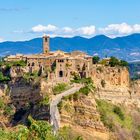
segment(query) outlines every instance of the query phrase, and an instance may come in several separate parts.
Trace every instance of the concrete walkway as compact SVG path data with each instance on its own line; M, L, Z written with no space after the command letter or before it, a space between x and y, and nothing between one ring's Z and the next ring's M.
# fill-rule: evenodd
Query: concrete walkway
M59 94L54 97L50 104L50 116L51 116L50 120L53 127L54 133L55 134L59 128L60 124L60 116L59 111L57 106L59 102L60 103L63 97L73 94L78 91L79 91L79 89L83 87L83 85L77 84L75 84L72 88L64 92Z

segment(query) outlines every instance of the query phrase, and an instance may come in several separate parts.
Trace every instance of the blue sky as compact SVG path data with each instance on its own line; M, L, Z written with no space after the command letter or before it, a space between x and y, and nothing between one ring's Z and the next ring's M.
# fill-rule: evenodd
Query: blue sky
M0 0L0 41L9 40L14 40L12 41L21 40L26 40L37 37L42 36L44 33L49 34L52 36L69 36L67 37L79 35L87 37L91 37L100 34L104 34L111 37L121 36L126 35L137 32L140 32L140 10L139 6L140 4L140 0Z

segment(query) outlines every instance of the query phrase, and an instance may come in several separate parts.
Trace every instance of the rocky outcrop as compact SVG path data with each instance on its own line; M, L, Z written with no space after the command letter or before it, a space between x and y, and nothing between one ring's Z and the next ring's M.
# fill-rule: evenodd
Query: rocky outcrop
M120 104L124 104L128 105L129 104L130 106L134 106L133 102L137 102L136 100L139 98L134 98L134 92L132 92L131 82L130 81L129 72L127 68L125 67L113 67L98 65L94 65L93 67L92 74L92 78L94 82L94 84L96 88L95 97L99 99L103 99L113 102L111 103ZM135 101L132 101L132 98L135 100Z
M5 96L7 93L9 89L7 84L0 84L0 97Z
M10 94L11 100L13 104L16 108L17 110L19 109L28 107L30 104L34 104L38 102L42 99L42 96L40 92L40 85L39 81L38 83L26 83L26 81L23 81L25 80L21 78L17 79L19 78L15 79L15 80L10 82L9 84L10 90Z
M22 67L14 66L10 68L10 77L13 78L22 77L24 73L26 73L30 72L30 68L26 66L27 67Z
M135 81L131 81L131 94L135 96L140 96L140 80L133 80Z
M79 99L75 101L76 100L70 100L68 99L63 101L62 104L61 111L60 109L61 115L61 126L71 126L74 130L77 126L79 131L81 130L83 134L81 135L85 135L88 131L93 137L96 132L97 132L99 136L99 133L108 135L107 129L106 129L100 119L100 115L98 111L97 111L95 99L93 96L93 95L90 94L89 96L80 95ZM94 131L95 133L93 133ZM86 132L85 131L86 129Z
M125 67L112 67L100 65L93 65L91 76L93 80L96 87L102 89L109 89L107 88L111 89L120 87L129 88L130 84L129 76L129 72L127 68Z

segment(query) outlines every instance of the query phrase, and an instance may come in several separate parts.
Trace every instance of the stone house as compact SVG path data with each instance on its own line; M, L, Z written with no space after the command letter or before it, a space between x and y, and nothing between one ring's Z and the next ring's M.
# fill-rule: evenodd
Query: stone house
M43 35L43 52L42 54L26 55L13 55L6 57L5 61L16 61L23 60L27 62L27 66L29 67L30 72L39 71L42 73L40 74L47 74L48 80L52 82L54 81L57 82L66 82L70 80L72 73L76 73L80 75L82 77L88 77L90 76L90 72L92 65L92 56L87 55L87 54L80 51L75 51L70 53L64 52L59 50L54 52L50 52L50 44L49 46L50 41L50 37L45 35L44 37Z

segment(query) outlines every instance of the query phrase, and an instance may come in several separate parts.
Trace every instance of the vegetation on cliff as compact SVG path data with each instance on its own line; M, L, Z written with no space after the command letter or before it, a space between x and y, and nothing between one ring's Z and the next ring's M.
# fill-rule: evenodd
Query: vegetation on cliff
M95 88L94 85L94 84L91 78L90 77L88 78L81 78L79 75L75 74L74 75L73 80L70 81L73 83L77 83L82 84L85 86L78 91L80 92L76 92L76 94L81 93L85 94L86 95L87 95L91 92L93 92Z
M0 70L0 82L6 82L10 80L10 76L4 76L4 75Z
M6 82L11 80L10 73L9 72L10 68L14 66L18 66L22 67L26 66L26 61L21 60L19 61L8 62L3 60L2 58L0 61L0 82Z
M112 67L119 66L123 66L127 67L128 65L128 63L126 61L117 59L117 58L112 56L109 61L109 65Z
M6 100L4 98L0 97L0 116L5 116L9 117L14 114L14 110L11 104L8 104Z
M53 91L54 95L58 94L64 91L68 88L68 85L65 83L58 83L57 85L53 87Z
M92 59L93 64L97 64L99 62L100 58L99 56L94 56Z
M39 76L38 77L38 72L36 71L33 72L31 73L32 72L24 73L23 78L26 82L30 82L30 80L34 80L38 78Z
M107 58L100 60L101 59L97 56L95 56L92 58L93 64L101 64L107 66L115 67L116 66L128 67L128 62L127 62L123 60L121 60L115 57L111 56L110 58Z
M96 100L97 104L98 111L99 111L101 115L101 119L105 125L106 126L112 131L114 131L115 128L114 128L116 124L120 125L125 128L131 129L132 127L132 119L129 115L125 114L124 110L120 108L120 107L107 102L103 100Z
M135 115L133 112L131 113L125 108L124 110L123 106L119 107L121 106L112 105L114 104L107 102L103 100L96 100L97 106L98 111L99 111L101 116L101 120L108 129L115 134L118 139L124 140L130 138L130 139L139 140L140 136L140 121L139 123L140 117L139 118L140 113L139 112L135 110Z
M32 118L29 115L28 122L28 126L20 125L19 125L14 128L15 130L16 131L6 130L0 128L0 139L5 140L82 140L82 138L72 131L70 127L67 127L61 128L57 134L58 135L54 135L52 129L51 125L45 121L37 121Z
M94 92L95 88L93 82L91 78L81 78L77 75L75 75L74 78L75 79L71 81L75 83L80 83L84 85L84 87L82 87L79 91L74 93L74 94L66 96L67 97L63 97L63 100L76 101L82 96L88 96L90 92ZM63 101L62 101L58 104L58 108L60 112L63 106Z
M9 68L13 66L22 66L23 67L27 65L27 62L22 60L9 62L7 61L1 60L0 62L0 66L7 66L5 67Z

